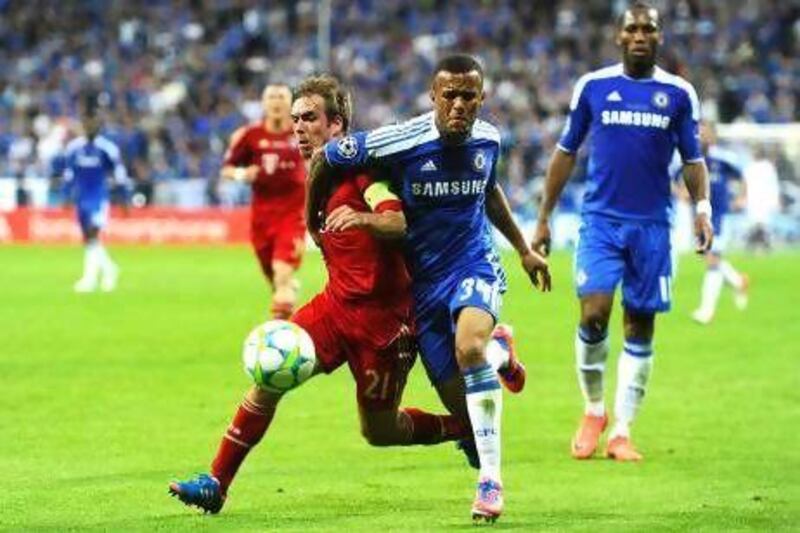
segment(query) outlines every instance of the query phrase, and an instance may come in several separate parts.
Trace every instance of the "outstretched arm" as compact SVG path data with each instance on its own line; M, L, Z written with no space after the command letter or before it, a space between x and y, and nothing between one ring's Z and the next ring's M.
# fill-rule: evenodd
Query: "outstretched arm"
M549 225L552 213L563 191L565 185L575 165L576 157L574 153L569 153L559 148L556 148L549 163L546 175L543 194L539 210L537 225L532 243L532 248L545 256L549 255L551 238Z
M531 249L526 242L522 233L514 219L506 197L499 184L495 184L493 189L487 194L486 212L489 219L508 240L520 256L523 267L530 277L533 284L543 292L549 291L551 287L551 281L548 264L546 259Z
M694 222L696 239L696 251L702 254L710 250L713 240L713 228L711 222L712 210L709 198L709 178L705 163L702 159L695 162L687 162L684 166L683 175L686 187L695 205L695 218Z

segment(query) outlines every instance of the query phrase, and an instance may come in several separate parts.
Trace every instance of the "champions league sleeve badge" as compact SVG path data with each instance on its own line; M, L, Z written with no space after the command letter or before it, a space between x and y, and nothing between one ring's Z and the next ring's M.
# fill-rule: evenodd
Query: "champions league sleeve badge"
M346 159L353 159L358 153L358 144L356 140L353 136L347 136L338 141L337 147L337 153L342 157Z

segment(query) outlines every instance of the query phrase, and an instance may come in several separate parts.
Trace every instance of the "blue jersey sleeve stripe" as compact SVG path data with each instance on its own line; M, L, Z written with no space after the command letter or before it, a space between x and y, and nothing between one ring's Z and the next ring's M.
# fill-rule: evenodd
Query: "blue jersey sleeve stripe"
M378 128L369 132L366 141L366 145L370 146L372 142L376 144L389 138L408 135L409 133L426 127L432 125L432 113L428 113L414 118L399 124L395 124Z
M592 80L618 76L623 74L622 64L617 64L612 66L601 69L585 74L579 78L575 85L570 103L570 110L575 110L586 86Z
M371 157L378 158L384 157L406 151L437 139L439 136L438 130L434 127L426 130L421 133L411 137L382 146L374 148L368 148L367 152Z
M577 150L571 150L568 148L564 146L560 143L560 142L556 144L556 148L566 153L570 154L574 154Z
M391 134L384 134L377 138L370 134L368 134L365 143L365 147L369 150L378 149L393 143L405 141L411 138L424 134L429 127L425 125L420 125L410 129Z
M657 67L653 78L657 81L678 87L685 92L690 104L692 120L700 121L700 103L696 92L693 86L687 81L679 76L668 73L662 69Z
M107 139L103 137L97 137L95 141L96 146L100 149L106 152L109 157L116 165L120 160L120 150L114 143Z

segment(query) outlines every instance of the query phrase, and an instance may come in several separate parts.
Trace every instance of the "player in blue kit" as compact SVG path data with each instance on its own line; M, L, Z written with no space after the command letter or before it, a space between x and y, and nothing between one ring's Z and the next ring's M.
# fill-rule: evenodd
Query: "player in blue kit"
M682 157L685 184L696 206L695 225L698 253L709 251L713 238L707 172L698 141L699 102L690 83L657 67L655 61L662 38L659 13L649 5L638 1L619 17L616 41L622 52L622 63L586 74L576 82L567 123L548 167L533 247L547 253L550 242L549 219L575 163L577 150L589 133L590 137L590 159L574 273L581 314L575 345L578 379L586 403L583 420L572 442L572 455L580 460L591 457L608 422L603 399L603 379L608 351L608 325L617 284L622 284L624 348L619 359L614 415L616 420L608 440L606 455L622 462L642 459L630 441L630 426L643 399L652 364L655 315L670 309L671 277L669 222L671 203L669 164L676 147Z
M729 212L731 201L731 183L737 181L742 182L742 173L739 160L736 154L717 145L716 129L712 123L703 121L700 126L700 139L710 178L710 199L713 211L712 223L715 234L714 243L710 251L706 256L706 272L702 283L700 307L692 313L693 319L701 324L707 324L712 321L723 285L728 283L735 292L735 305L741 310L747 307L749 280L747 275L739 272L722 256L725 246L725 233L723 229L724 215Z
M524 269L541 290L550 290L550 280L547 260L531 250L512 217L505 196L496 181L496 169L500 152L500 134L492 124L476 118L484 99L482 67L469 55L452 55L441 60L436 67L430 91L434 111L403 123L349 136L327 145L324 158L317 157L311 171L310 199L315 196L315 183L331 167L347 168L369 166L389 177L402 202L407 221L406 254L412 278L418 344L425 367L443 402L450 411L471 422L480 469L477 494L472 507L473 519L495 520L502 512L503 502L500 468L500 421L502 398L497 374L487 360L487 346L496 323L506 282L493 246L489 221L497 227L519 253ZM309 227L319 225L317 211L310 200ZM500 372L502 380L514 382L515 376ZM513 362L505 367L513 373L521 368Z
M73 285L76 292L91 292L97 289L98 283L102 291L112 291L116 286L119 271L100 241L100 231L107 222L109 206L109 191L108 182L110 177L117 185L128 186L127 173L121 159L118 147L111 141L99 134L101 123L97 115L87 114L82 119L84 135L73 140L67 145L63 160L64 168L64 185L66 197L74 200L78 219L81 229L85 247L83 276Z

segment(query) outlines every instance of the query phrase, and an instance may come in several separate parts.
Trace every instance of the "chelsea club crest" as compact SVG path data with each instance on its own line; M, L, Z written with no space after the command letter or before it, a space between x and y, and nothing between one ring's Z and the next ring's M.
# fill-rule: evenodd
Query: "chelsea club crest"
M652 103L657 107L663 109L667 107L669 103L669 97L664 91L658 91L654 93L652 99Z
M483 151L478 151L475 155L473 161L473 166L476 171L482 171L485 167L486 162L486 158Z

